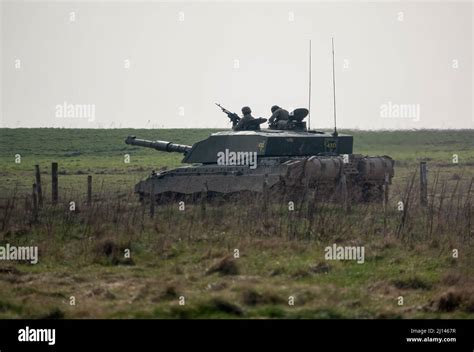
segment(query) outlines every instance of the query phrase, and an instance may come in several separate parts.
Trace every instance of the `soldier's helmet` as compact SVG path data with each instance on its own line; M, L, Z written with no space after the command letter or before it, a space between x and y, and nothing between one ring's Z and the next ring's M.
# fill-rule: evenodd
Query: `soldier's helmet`
M275 105L271 107L271 111L273 114L276 110L280 109L280 107L276 105Z
M242 113L242 114L246 115L251 113L251 111L250 107L246 106L241 109Z

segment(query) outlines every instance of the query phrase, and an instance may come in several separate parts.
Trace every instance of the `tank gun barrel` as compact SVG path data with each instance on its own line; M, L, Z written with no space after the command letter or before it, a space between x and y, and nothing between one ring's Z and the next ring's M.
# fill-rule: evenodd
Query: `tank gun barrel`
M146 140L142 139L138 139L134 136L128 136L125 142L126 144L144 147L151 148L161 151L172 152L182 153L184 154L190 151L192 147L187 145L176 144L171 142L157 140L155 141Z

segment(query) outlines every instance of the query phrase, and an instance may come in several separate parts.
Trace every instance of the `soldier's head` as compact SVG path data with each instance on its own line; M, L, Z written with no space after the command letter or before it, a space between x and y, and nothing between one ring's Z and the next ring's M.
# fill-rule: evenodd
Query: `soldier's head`
M250 107L246 106L241 109L243 115L247 115L251 113L251 111Z
M280 107L276 105L275 105L271 107L271 111L273 114L276 110L280 109Z

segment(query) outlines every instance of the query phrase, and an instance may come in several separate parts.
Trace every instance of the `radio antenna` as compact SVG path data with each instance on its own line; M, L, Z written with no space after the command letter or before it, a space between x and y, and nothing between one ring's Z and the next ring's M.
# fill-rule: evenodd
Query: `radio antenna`
M333 76L333 101L334 121L334 129L333 136L336 137L338 136L336 120L336 94L335 75L335 61L334 56L335 58L334 49L334 38L332 38L332 50Z
M311 53L312 52L311 47L311 40L309 40L309 83L308 104L308 130L310 129L311 125L310 126L311 120L311 70L312 66Z

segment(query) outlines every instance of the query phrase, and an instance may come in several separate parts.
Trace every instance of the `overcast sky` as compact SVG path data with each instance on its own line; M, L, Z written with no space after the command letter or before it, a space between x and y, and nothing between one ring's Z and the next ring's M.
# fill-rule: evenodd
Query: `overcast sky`
M245 104L251 107L256 117L269 117L271 105L277 104L289 109L308 106L309 39L312 41L312 73L311 128L332 127L333 114L331 37L335 38L338 127L367 129L474 128L473 102L473 6L471 2L354 2L259 2L187 2L175 3L116 1L96 2L30 2L6 1L1 4L1 127L77 127L90 128L231 127L228 119L213 103L218 102L237 113Z

